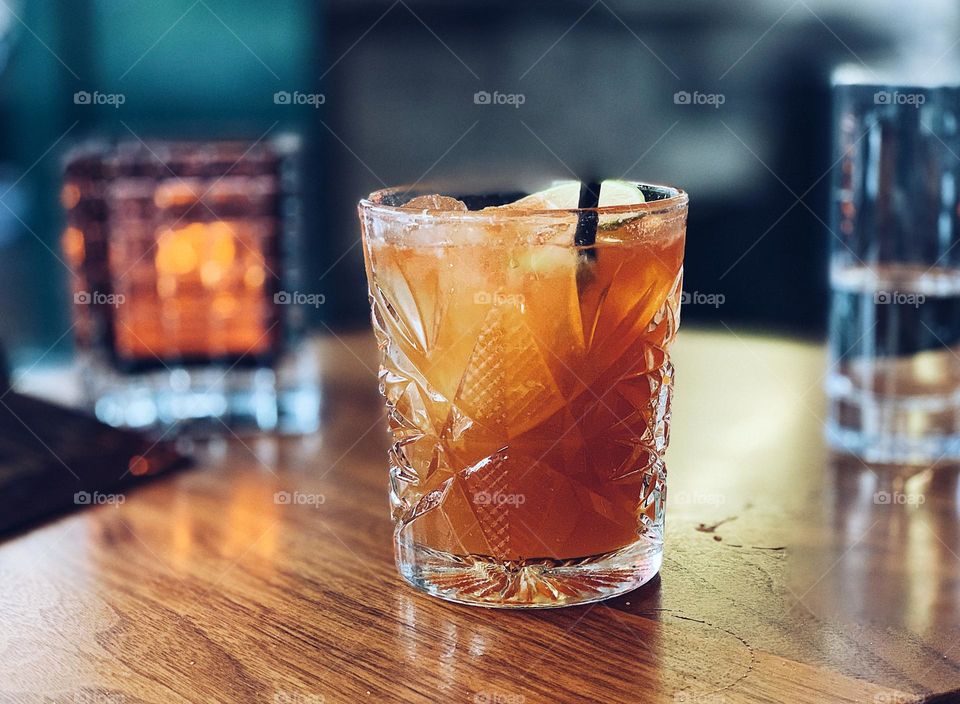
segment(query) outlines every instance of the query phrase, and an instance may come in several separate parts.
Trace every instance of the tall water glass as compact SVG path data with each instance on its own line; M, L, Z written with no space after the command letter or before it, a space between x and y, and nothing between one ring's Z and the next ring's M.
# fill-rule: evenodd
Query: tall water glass
M827 385L831 410L826 433L832 446L872 462L929 465L941 459L960 458L960 259L957 186L960 172L957 87L892 85L852 81L839 74L834 79L836 165L832 204L831 301L829 343L831 357Z

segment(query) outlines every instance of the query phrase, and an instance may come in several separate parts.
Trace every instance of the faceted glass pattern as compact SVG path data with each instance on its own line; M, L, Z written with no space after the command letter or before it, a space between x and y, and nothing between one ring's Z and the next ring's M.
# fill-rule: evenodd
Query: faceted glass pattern
M390 451L390 494L400 572L416 586L451 600L500 606L552 606L596 600L634 587L656 574L661 558L666 469L662 458L668 442L673 369L667 353L679 323L686 197L674 191L671 198L602 217L596 245L589 254L572 246L576 213L410 211L378 205L378 193L361 205L373 322L381 354L380 387L385 397L393 442Z

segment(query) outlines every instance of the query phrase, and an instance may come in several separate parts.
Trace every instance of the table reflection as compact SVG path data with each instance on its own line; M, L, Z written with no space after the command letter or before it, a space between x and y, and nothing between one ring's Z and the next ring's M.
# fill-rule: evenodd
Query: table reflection
M437 687L442 691L470 691L473 702L549 701L550 692L533 689L527 672L585 672L574 681L564 680L564 686L585 692L606 680L612 692L635 686L639 701L647 695L675 701L703 701L737 682L749 672L753 661L750 647L737 635L708 623L667 612L659 607L660 580L655 580L642 588L609 602L565 609L533 612L489 611L440 603L400 585L395 594L397 651L412 669L425 662L439 662ZM724 652L732 666L719 672L704 652ZM489 676L491 671L503 672L502 678ZM484 679L476 679L477 672L488 674Z
M830 551L817 546L798 546L792 565L792 580L797 606L823 621L821 630L824 649L842 651L850 645L844 639L865 640L889 656L909 657L909 653L888 653L898 640L891 635L898 631L928 643L955 642L960 605L951 599L960 566L960 524L958 520L958 483L956 467L943 466L913 474L891 466L871 466L849 456L832 456L828 467L821 532L833 543ZM932 670L926 674L931 685L943 674Z

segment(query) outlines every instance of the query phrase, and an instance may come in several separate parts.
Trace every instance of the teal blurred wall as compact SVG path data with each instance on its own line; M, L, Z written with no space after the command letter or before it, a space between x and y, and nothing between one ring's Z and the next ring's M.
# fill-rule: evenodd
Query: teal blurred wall
M274 104L276 91L318 92L316 65L321 52L322 4L305 0L283 0L267 3L244 0L169 0L162 2L103 0L6 2L0 13L7 30L0 41L7 62L0 75L0 336L15 362L30 363L50 349L47 359L59 359L69 353L70 341L65 269L59 253L60 217L58 199L60 157L69 145L91 135L139 136L236 137L256 139L262 135L294 130L303 134L307 169L319 169L312 136L318 112L313 108ZM76 91L123 95L123 105L77 105L73 99ZM306 186L319 187L319 175L307 173Z

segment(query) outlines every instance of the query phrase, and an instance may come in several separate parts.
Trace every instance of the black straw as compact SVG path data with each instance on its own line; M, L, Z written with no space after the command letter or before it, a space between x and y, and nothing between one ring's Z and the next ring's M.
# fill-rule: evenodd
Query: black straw
M575 235L575 246L583 248L583 254L589 259L595 259L597 253L593 248L596 241L598 222L598 214L595 209L599 206L601 183L594 181L582 181L580 188L578 206L579 211Z

